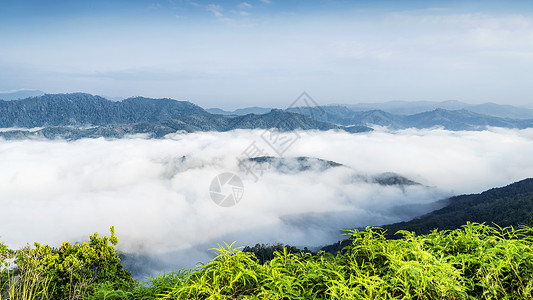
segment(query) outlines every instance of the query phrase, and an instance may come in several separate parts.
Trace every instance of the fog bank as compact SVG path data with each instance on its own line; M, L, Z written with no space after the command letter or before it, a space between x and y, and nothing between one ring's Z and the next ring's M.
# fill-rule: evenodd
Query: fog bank
M92 232L107 234L109 226L116 225L120 250L131 253L174 254L165 264L172 264L168 268L190 267L200 260L208 259L204 251L218 243L238 241L238 245L278 242L301 246L317 247L339 240L339 229L386 224L408 219L432 209L431 203L452 195L480 192L489 188L504 185L533 176L533 130L494 129L478 132L453 132L442 130L406 130L390 132L382 128L371 133L353 134L342 132L298 132L300 138L284 153L284 157L309 156L333 161L343 165L320 171L313 169L294 172L281 172L271 167L256 179L239 168L238 159L253 141L270 156L278 156L261 138L262 130L240 130L222 133L215 132L168 135L165 139L148 139L137 137L116 140L86 139L71 142L61 141L0 141L0 239L14 249L36 241L57 246L63 241L85 241ZM222 172L233 172L241 178L244 186L242 199L235 207L220 207L211 200L209 189L212 179ZM360 179L384 172L394 172L422 184L406 186L386 186Z

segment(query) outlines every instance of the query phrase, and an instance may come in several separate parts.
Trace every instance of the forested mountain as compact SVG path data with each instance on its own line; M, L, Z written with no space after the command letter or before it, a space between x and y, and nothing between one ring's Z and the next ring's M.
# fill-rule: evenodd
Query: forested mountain
M533 216L533 178L529 178L500 188L494 188L478 194L456 196L449 199L449 204L443 208L411 221L382 226L392 234L399 230L404 230L413 231L419 234L425 234L436 228L440 230L448 230L455 229L464 224L468 221L482 223L484 222L489 224L494 223L502 227L513 226L517 226L521 224L529 224Z
M49 126L60 126L71 125L78 126L101 125L123 124L143 122L155 122L172 119L179 119L191 116L210 116L207 112L200 107L187 101L178 101L170 99L152 99L140 97L126 99L122 101L114 102L101 97L82 93L73 94L51 94L14 101L0 101L0 127L22 127L27 128Z
M319 120L345 126L354 125L370 124L388 127L392 129L406 128L403 123L405 116L395 115L380 110L360 111L354 111L344 106L323 106L321 107L304 107L290 108L289 111L299 113L310 116Z
M242 115L238 114L220 114L221 110L210 110L219 113L213 114L194 104L187 101L178 101L171 99L155 99L140 97L131 98L120 101L111 101L99 96L81 93L72 94L50 94L18 100L8 101L0 100L0 128L39 128L33 131L25 130L13 130L0 132L0 136L9 139L37 137L75 139L87 137L108 137L119 138L127 134L146 133L153 137L159 137L178 131L192 132L199 131L227 131L235 129L261 129L276 128L282 131L299 129L306 130L342 130L354 133L372 131L369 126L378 125L393 129L442 127L449 130L483 130L488 126L510 128L526 128L533 127L533 119L515 119L501 118L479 114L464 109L452 111L441 109L410 115L396 115L381 110L355 111L345 106L297 107L286 110L273 109L261 114L250 113ZM264 112L264 108L254 107L237 112L247 111Z
M419 235L430 233L433 229L446 230L454 230L469 222L486 223L490 225L493 223L501 227L516 226L523 224L529 224L533 216L533 178L529 178L500 188L494 188L478 194L464 195L456 196L446 200L449 203L445 207L410 221L381 226L386 232L386 236L390 238L400 238L395 233L400 230L405 230L414 232ZM330 252L336 252L350 242L344 242L324 247L323 250Z
M200 107L187 101L178 101L170 99L154 99L138 97L116 102L110 101L102 97L79 93L75 94L65 94L47 95L14 101L0 101L0 127L21 127L25 128L44 127L36 130L13 130L0 132L0 136L9 139L31 138L36 137L74 139L89 137L108 137L119 138L127 134L147 133L153 137L161 137L167 134L179 131L191 132L200 131L227 131L237 129L264 129L275 128L282 131L286 131L298 129L307 130L342 130L354 133L370 131L373 129L363 126L344 127L316 120L307 116L286 111L274 109L263 115L249 114L240 116L211 114Z

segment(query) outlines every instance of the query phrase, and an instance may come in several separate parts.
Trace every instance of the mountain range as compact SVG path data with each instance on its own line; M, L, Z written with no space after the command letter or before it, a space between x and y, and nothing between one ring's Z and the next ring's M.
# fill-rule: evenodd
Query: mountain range
M344 107L351 111L360 112L378 110L391 114L400 115L411 115L431 111L438 109L453 110L465 110L476 113L495 117L517 119L533 119L533 109L529 108L491 103L474 104L470 104L454 100L449 100L440 102L428 101L391 101L378 103L341 104L322 106L323 107ZM206 111L218 114L237 115L252 113L258 114L267 112L271 108L257 107L248 107L239 109L232 111L228 111L217 108L211 108Z
M317 120L304 115L282 110L274 109L265 114L258 115L250 114L239 116L231 116L212 114L192 103L185 101L178 101L170 99L155 99L139 97L131 98L120 101L111 101L99 96L81 93L73 94L48 94L41 96L12 101L0 101L0 128L28 128L43 127L36 130L18 129L0 132L0 136L9 139L36 137L73 139L88 137L110 137L117 138L129 134L146 133L154 137L161 137L167 134L179 131L191 132L200 131L227 131L237 129L266 129L275 128L281 131L286 131L298 129L307 130L344 130L353 133L371 131L371 128L364 126L354 126L346 127Z
M530 119L502 117L487 114L481 114L464 108L453 110L439 108L407 115L398 113L392 113L384 110L376 109L372 109L370 105L368 110L360 110L363 108L352 105L330 105L328 106L304 107L297 107L289 108L288 111L306 115L314 119L343 126L371 126L375 125L387 127L390 129L397 129L416 128L420 129L436 127L441 127L448 130L482 130L488 127L518 128L520 129L533 127L533 112ZM226 112L222 112L226 115L239 115L240 113L259 112L266 110L266 108L253 107L234 111L229 114ZM500 110L502 115L510 115L513 113L504 113L506 107L512 107L508 111L520 110L520 108L509 106L503 106L495 104L487 104L485 107L491 107L494 105L494 111ZM529 116L526 108L521 117ZM448 105L447 107L454 108L459 106ZM212 112L221 110L210 109Z
M390 129L423 128L439 127L450 130L481 130L492 127L516 128L520 129L533 127L533 119L504 118L477 113L467 109L449 110L441 108L409 115L391 113L384 110L374 110L360 111L361 105L338 105L307 107L295 107L285 110L254 107L237 110L230 114L220 109L212 109L206 110L188 101L179 101L167 98L159 99L140 97L129 98L121 101L112 101L102 97L83 93L71 94L48 94L17 100L5 101L0 99L0 128L9 128L1 131L0 136L7 139L35 138L35 137L72 139L102 137L119 138L125 135L143 133L155 138L179 131L189 132L204 131L228 131L236 129L266 129L275 128L281 131L300 130L341 130L353 133L367 132L372 130L372 126L384 126ZM515 107L501 106L493 107L487 104L483 107L509 112ZM462 107L460 102L443 102L450 108ZM413 109L422 107L419 102L415 102ZM388 102L389 108L401 104ZM528 114L528 110L523 110L523 117Z
M503 118L480 114L463 109L457 110L449 110L438 108L434 110L410 115L404 115L392 114L381 110L359 111L354 111L344 106L326 106L320 107L291 108L289 111L304 114L319 120L345 126L354 125L364 126L375 125L384 126L390 129L397 129L416 128L420 129L436 127L440 127L450 130L482 130L488 127L518 128L519 129L533 127L533 119L517 119Z

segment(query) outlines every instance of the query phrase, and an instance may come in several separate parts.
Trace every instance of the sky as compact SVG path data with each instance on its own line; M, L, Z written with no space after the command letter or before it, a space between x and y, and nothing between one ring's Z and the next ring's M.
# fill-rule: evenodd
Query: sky
M0 91L36 89L51 93L85 92L110 97L128 97L132 96L165 97L190 101L204 107L231 109L249 106L286 107L305 90L320 104L341 103L380 102L393 100L430 101L457 100L472 103L492 102L533 107L531 72L533 68L533 1L347 1L325 0L297 1L263 0L229 1L145 0L111 1L107 0L81 1L1 0L0 5Z

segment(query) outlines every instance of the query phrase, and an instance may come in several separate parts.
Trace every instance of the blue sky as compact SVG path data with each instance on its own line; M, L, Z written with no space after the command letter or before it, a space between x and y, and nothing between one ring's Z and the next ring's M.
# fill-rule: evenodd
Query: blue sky
M168 97L191 101L205 107L235 108L245 106L266 106L285 107L304 90L322 104L338 103L377 102L392 100L457 100L474 103L491 102L533 106L533 1L288 1L266 0L230 1L144 0L116 1L82 1L2 0L0 4L0 92L24 89L39 89L49 93L75 92L80 91L112 97L146 96L151 97Z

